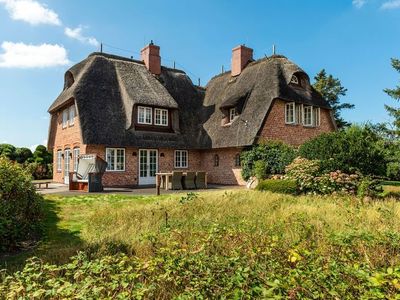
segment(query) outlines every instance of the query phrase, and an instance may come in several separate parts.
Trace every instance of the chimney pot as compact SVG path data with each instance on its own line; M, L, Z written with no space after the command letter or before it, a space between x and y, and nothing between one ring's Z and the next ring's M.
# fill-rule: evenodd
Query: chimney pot
M152 74L156 75L160 75L161 73L161 58L159 54L160 54L160 47L156 45L155 46L152 40L151 43L144 47L141 51L141 58L144 63L146 67Z
M231 74L232 76L236 76L241 74L242 71L246 66L249 62L253 60L253 49L247 47L243 45L241 45L232 49Z

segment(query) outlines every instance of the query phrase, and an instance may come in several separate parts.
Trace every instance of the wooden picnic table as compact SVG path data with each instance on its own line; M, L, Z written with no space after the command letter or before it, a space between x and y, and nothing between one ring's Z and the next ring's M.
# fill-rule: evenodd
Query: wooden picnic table
M160 195L160 191L161 185L162 184L164 189L166 190L170 190L169 189L170 176L171 178L173 174L173 172L160 172L156 173L156 183L157 195ZM205 173L205 183L207 189L207 173ZM187 172L182 172L182 177L186 176Z
M31 182L35 185L40 189L42 184L44 184L46 189L48 189L48 184L53 182L51 181L53 180L35 180Z

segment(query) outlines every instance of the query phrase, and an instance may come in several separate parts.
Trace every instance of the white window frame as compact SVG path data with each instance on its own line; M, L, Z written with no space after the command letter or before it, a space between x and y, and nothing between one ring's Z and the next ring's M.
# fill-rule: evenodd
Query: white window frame
M290 82L291 83L299 85L299 79L296 75L292 75Z
M229 121L230 123L234 121L233 120L237 117L237 114L238 116L237 111L235 107L231 108L229 110Z
M174 155L174 167L180 169L188 168L189 154L187 150L175 150ZM185 153L185 156L183 156L183 153ZM182 159L185 158L185 160Z
M56 161L57 167L56 165L57 169L57 172L62 172L62 155L63 151L60 149L58 150L57 151L57 156Z
M154 124L160 126L168 126L168 110L166 109L155 108L155 117ZM164 121L163 116L165 116L165 122L162 121ZM166 115L163 115L164 114Z
M138 113L137 118L138 124L152 125L152 108L150 107L142 106L138 106ZM141 120L140 115L142 110L143 112L143 120ZM148 116L150 117L148 122Z
M108 165L106 171L109 172L123 172L125 171L126 157L126 153L125 148L115 148L109 147L111 148L106 148L105 157L105 159ZM118 151L123 151L123 169L117 169L118 161ZM114 152L113 157L111 158L113 161L113 169L110 169L110 165L111 166L108 161L108 152L110 151L113 150Z
M64 128L68 127L69 112L69 108L67 108L62 111L62 128Z
M75 113L75 106L73 105L69 107L68 112L68 116L69 126L73 126L74 125Z
M290 102L292 103L286 103L285 106L285 123L288 124L295 124L296 122L296 107L295 102ZM288 117L290 117L289 112L290 111L291 113L291 118Z
M311 106L304 106L303 109L303 125L308 127L312 127L314 123L313 120L313 107ZM309 123L307 123L307 115L308 111L310 114Z
M80 149L79 147L75 147L74 149L73 147L73 171L76 172L77 172L78 164L78 158L80 154Z
M314 107L315 116L314 120L315 126L319 127L320 125L321 120L320 119L320 109L321 108L317 107L315 109Z

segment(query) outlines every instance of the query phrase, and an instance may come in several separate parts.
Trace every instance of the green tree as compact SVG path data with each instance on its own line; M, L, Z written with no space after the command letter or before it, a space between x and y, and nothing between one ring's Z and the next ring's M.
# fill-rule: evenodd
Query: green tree
M400 107L395 107L387 105L385 105L385 108L388 112L390 116L394 118L393 125L394 129L392 131L394 135L399 136L400 136ZM391 89L384 89L384 92L388 94L389 96L398 101L400 101L400 87L399 85L395 87L397 88ZM392 58L391 60L391 64L394 69L399 72L400 72L400 60L398 59Z
M15 160L19 163L23 163L28 161L32 159L33 158L33 154L31 150L29 148L21 147L22 148L17 148L15 152Z
M16 149L13 145L9 144L0 144L0 156L4 156L10 159L11 160L15 160L15 155Z
M46 147L42 145L38 145L35 150L33 154L34 161L41 164L48 164L52 163L52 154L49 152L48 151Z
M348 127L351 124L343 119L340 112L344 109L353 109L355 104L347 103L340 103L340 98L346 95L347 89L343 87L339 79L327 74L324 68L314 77L315 82L314 82L313 86L327 101L332 108L334 117L338 128Z

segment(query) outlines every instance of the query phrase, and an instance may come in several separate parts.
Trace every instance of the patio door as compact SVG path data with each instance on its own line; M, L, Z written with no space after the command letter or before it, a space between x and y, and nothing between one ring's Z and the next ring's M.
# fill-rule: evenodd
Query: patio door
M65 149L64 154L64 182L65 184L69 184L69 180L70 164L70 158L71 150L69 149Z
M139 152L139 185L154 185L156 182L156 174L158 170L158 151L154 149L140 149Z

